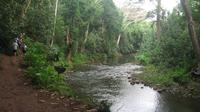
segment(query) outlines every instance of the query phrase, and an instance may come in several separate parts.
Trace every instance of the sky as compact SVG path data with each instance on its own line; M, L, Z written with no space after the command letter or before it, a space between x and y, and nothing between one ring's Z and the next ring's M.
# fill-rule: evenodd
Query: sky
M160 0L162 1L161 5L162 3L162 8L163 8L171 12L175 6L179 3L179 0ZM149 0L143 0L145 1L144 4L141 5L141 7L147 11L149 11L153 9L155 9L156 4L154 3L149 2ZM117 7L121 8L124 4L124 2L129 1L127 0L113 0Z

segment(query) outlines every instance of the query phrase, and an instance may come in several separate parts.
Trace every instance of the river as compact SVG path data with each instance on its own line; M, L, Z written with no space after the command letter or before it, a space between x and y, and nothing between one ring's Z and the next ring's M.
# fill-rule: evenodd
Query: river
M200 112L200 100L189 98L185 98L181 96L164 93L161 94L149 87L144 86L143 84L138 84L132 85L128 82L128 78L133 74L138 74L142 73L142 66L141 66L134 64L128 63L114 66L102 65L89 65L82 67L77 71L67 75L68 82L69 81L81 96L82 95L89 97L94 100L95 103L103 101L111 105L109 108L111 112Z

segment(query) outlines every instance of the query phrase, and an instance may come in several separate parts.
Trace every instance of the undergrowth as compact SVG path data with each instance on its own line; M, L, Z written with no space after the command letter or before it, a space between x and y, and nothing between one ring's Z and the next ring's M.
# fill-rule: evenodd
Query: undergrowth
M144 73L140 75L139 74L139 78L151 84L163 86L167 87L169 86L178 85L176 84L181 85L186 85L193 82L187 70L183 68L172 68L168 69L164 67L159 67L152 65L147 65L144 70Z
M33 83L38 85L43 88L47 88L47 89L60 92L60 93L65 95L72 96L74 95L74 93L69 86L69 85L66 84L64 76L56 71L54 67L54 63L48 59L48 51L49 51L47 47L43 44L38 42L34 42L28 38L25 40L28 47L27 53L25 55L25 63L27 67L26 74L27 77L31 79ZM57 62L57 65L61 66L65 66L67 64L60 61L62 61L62 60Z

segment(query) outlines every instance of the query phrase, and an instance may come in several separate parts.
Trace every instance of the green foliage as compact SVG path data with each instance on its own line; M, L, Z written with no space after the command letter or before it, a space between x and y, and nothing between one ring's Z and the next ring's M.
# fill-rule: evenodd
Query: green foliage
M178 84L182 85L187 84L192 82L189 73L191 70L192 66L194 66L197 62L197 60L195 60L195 55L194 50L192 46L191 41L188 34L187 26L185 21L184 16L180 15L180 14L182 10L178 9L175 9L172 14L169 14L166 18L161 21L161 38L159 41L156 37L155 38L153 33L147 38L143 38L143 41L140 49L136 56L136 59L144 64L148 65L147 66L145 70L145 75L141 75L141 79L143 79L151 83L156 84L160 84L163 86L170 86L174 84ZM154 27L151 27L152 31L154 31Z
M122 15L111 0L59 0L57 18L56 16L55 36L53 37L54 17L55 17L55 0L43 0L31 1L29 5L29 0L22 0L16 1L9 0L5 1L1 1L0 3L2 6L0 12L0 40L1 38L0 45L8 49L13 40L13 38L17 37L21 32L25 32L27 36L28 36L34 40L44 43L47 45L49 45L52 38L53 38L55 44L59 45L59 47L65 47L74 55L87 51L89 53L102 53L108 55L109 57L116 56L118 50L117 43L117 39L118 35L122 32ZM66 41L64 41L68 35L71 44L66 44ZM52 56L50 52L50 56ZM68 54L65 55L68 56Z
M91 53L95 52L99 52L108 54L108 55L116 53L117 49L116 44L117 36L119 35L121 31L121 27L122 17L119 12L118 10L115 6L112 0L89 0L85 1L79 0L75 1L73 0L70 0L66 1L62 1L65 5L63 9L63 17L65 18L65 22L64 20L66 26L69 31L70 38L72 42L72 47L69 49L71 50L73 55L78 53L78 54L82 52L83 50L88 52L91 51Z
M25 56L25 62L28 67L27 70L27 76L32 79L32 82L39 85L39 86L53 90L56 90L62 93L62 94L73 95L73 93L71 89L66 85L64 77L56 71L54 67L51 63L52 62L47 61L47 54L46 50L47 50L46 46L38 42L34 42L27 38L26 41L28 48L27 52Z
M49 1L50 0L39 0L35 1L32 1L31 5L30 6L27 14L24 21L25 21L25 26L24 26L26 33L27 31L28 36L32 38L41 42L46 43L48 40L52 35L53 23L53 19L54 15L53 13L54 9Z
M89 35L88 39L86 43L85 47L87 50L88 51L92 53L104 52L103 43L102 45L103 41L103 40L98 33L94 33L92 31Z
M148 39L148 38L152 37L152 28L151 28L149 23L147 22L142 22L144 21L138 22L134 22L124 21L123 24L123 31L120 43L119 42L119 46L120 52L124 54L135 53L141 48L141 44L143 43L144 39Z
M152 36L148 38L145 38L143 42L140 50L137 57L138 57L139 60L144 62L145 63L153 64L158 66L162 65L168 68L172 68L177 67L186 68L186 69L190 66L194 64L195 60L194 61L195 57L194 52L190 41L188 35L186 27L185 21L182 16L178 16L176 12L173 12L167 19L162 21L162 37L160 41L159 41L154 37Z
M31 4L28 4L28 0L4 0L0 2L0 46L4 48L10 48L13 38L17 37L21 32L25 32L27 36L28 36L36 42L26 39L26 42L29 48L25 57L25 62L29 67L27 71L31 77L44 87L57 87L64 88L61 86L57 86L60 79L59 79L58 75L53 66L59 66L71 68L75 65L90 62L88 61L94 62L100 60L115 59L120 53L123 54L137 53L136 58L138 60L144 64L152 64L158 67L161 66L169 69L169 71L174 68L178 68L179 71L173 70L172 71L179 76L166 75L165 79L161 74L158 78L161 82L168 80L171 82L178 81L176 82L184 83L187 77L179 68L182 68L189 71L190 67L196 63L195 54L188 36L187 26L181 9L178 7L170 14L164 15L161 21L161 40L156 39L154 23L134 20L125 20L122 13L117 9L112 0L59 0L58 7L58 13L56 18L55 35L53 38L53 26L55 14L55 0L31 0ZM199 11L200 4L198 0L191 0L190 3L198 37L200 37L199 28L200 30ZM71 58L72 63L66 63L65 58ZM55 45L48 47L52 38Z
M187 71L183 68L166 69L165 67L158 67L153 65L149 65L145 67L145 73L139 76L139 78L148 82L155 85L168 86L172 86L176 84L180 84L182 85L187 84L192 81L189 76Z
M27 52L25 56L25 59L24 59L27 65L29 66L33 66L37 67L38 65L43 66L45 66L49 64L47 63L46 62L46 57L45 53L46 55L45 50L46 52L45 48L46 49L44 45L38 42L35 42L33 45L33 42L28 38L27 37L26 43L28 47L29 47Z
M74 66L78 65L85 64L89 61L88 56L85 54L75 54L72 59L72 65Z
M23 24L22 22L21 24L22 19L21 14L23 6L23 0L14 1L10 0L2 0L4 1L0 1L0 32L0 46L4 48L8 49L11 43L12 39L16 37L19 33Z
M150 63L151 58L150 57L147 53L142 53L144 54L139 54L135 56L136 60L137 60L143 64L145 64L145 65Z

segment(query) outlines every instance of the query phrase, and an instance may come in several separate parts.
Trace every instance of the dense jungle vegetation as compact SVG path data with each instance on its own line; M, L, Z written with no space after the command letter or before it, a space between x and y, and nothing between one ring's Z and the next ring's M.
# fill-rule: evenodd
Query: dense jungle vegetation
M193 82L191 74L192 68L197 69L200 57L199 51L200 23L200 0L189 0L188 4L184 5L188 0L181 0L182 4L181 3L170 13L162 9L161 5L159 3L160 0L157 0L158 4L157 8L153 11L149 13L149 16L157 17L155 21L137 20L129 20L124 17L122 11L116 7L112 0L0 0L0 45L2 50L11 51L12 42L14 38L18 37L20 33L25 32L26 34L25 41L28 47L25 57L25 62L27 66L27 76L32 78L34 83L41 85L43 87L58 90L62 93L69 91L69 87L65 86L64 79L55 69L54 66L60 66L71 69L78 64L91 63L103 63L107 60L119 57L120 56L130 54L135 54L136 60L145 65L149 75L142 77L144 79L153 83L159 83L165 85L171 85L175 83L186 84L192 81ZM200 76L196 72L193 75L197 80ZM192 13L187 14L190 8Z

